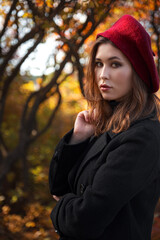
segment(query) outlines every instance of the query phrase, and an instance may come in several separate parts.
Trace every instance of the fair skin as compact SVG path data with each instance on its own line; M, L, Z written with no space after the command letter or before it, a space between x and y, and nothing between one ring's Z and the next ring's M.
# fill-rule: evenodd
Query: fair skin
M103 99L110 101L111 100L121 101L123 98L125 96L131 91L132 87L133 68L132 67L129 61L125 56L120 50L109 43L105 44L101 44L98 49L95 60L95 75L97 83Z
M122 52L109 43L104 43L99 46L96 54L95 61L95 78L99 89L103 99L108 101L113 100L120 101L131 91L132 87L133 70L131 64ZM85 140L94 134L95 127L90 123L89 115L89 111L81 111L77 116L74 126L74 130L73 134L69 143L71 144L75 144ZM60 197L54 195L53 198L57 201L59 201Z

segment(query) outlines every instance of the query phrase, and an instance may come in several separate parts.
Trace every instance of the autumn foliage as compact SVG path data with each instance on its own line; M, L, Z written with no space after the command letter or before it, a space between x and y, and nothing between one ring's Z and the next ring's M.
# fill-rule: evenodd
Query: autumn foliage
M0 239L6 240L15 239L21 239L25 240L32 239L46 240L59 238L54 231L49 215L55 203L49 193L48 180L48 171L50 160L54 151L55 146L64 133L73 127L73 124L76 114L87 107L83 94L83 83L85 79L85 69L88 59L88 54L98 32L103 31L109 27L124 14L131 14L143 24L151 36L152 40L152 45L158 70L160 69L160 39L159 35L160 15L159 16L160 2L157 0L128 1L110 0L98 0L94 1L86 0L64 0L60 1L46 0L0 0L0 186L1 190L0 195ZM32 53L36 53L37 47L41 44L45 44L50 37L55 45L55 47L48 57L44 72L37 76L32 76L30 69L22 72L22 66ZM160 208L158 203L155 213L154 224L152 234L152 240L156 240L160 239Z

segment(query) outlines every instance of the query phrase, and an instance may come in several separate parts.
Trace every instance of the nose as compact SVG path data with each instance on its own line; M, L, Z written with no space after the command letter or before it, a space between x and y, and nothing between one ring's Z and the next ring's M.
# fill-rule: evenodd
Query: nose
M100 79L103 80L109 79L109 72L107 67L105 66L103 66L102 70L101 68Z

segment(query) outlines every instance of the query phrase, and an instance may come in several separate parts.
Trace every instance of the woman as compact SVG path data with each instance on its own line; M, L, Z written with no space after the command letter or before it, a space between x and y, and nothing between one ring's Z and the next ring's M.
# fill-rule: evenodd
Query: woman
M109 29L103 33L98 34L97 39L93 47L89 64L86 85L86 97L90 106L89 111L83 111L78 114L73 129L63 137L57 147L51 162L49 175L50 187L50 191L57 203L51 214L53 224L61 239L86 240L92 239L99 240L150 240L155 207L160 195L160 125L158 118L160 111L158 104L158 99L154 93L158 90L159 82L157 71L154 62L151 47L150 37L145 30L134 18L129 15L124 15Z

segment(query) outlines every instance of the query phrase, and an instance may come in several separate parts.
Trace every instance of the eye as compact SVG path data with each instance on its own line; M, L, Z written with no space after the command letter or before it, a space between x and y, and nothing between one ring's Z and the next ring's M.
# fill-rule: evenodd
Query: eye
M99 61L96 61L95 64L96 67L102 67L103 65L103 63Z
M121 66L122 65L118 62L114 62L110 65L114 68L117 68Z

